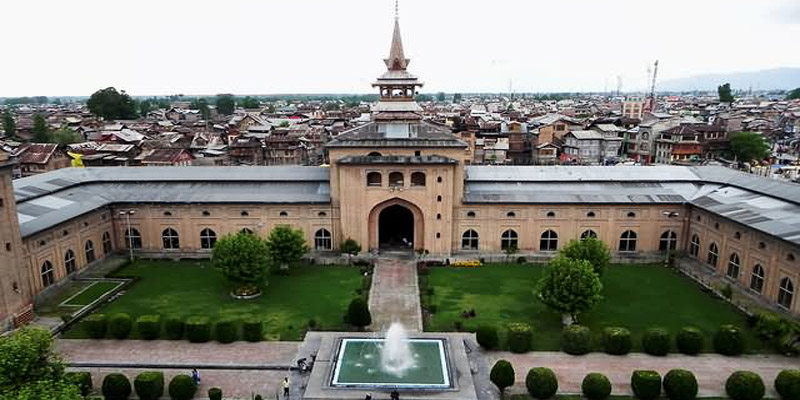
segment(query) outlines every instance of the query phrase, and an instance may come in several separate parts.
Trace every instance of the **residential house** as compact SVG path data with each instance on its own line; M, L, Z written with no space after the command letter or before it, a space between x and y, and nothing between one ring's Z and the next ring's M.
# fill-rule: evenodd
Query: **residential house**
M557 139L561 139L566 133L572 130L580 130L584 128L579 120L560 114L548 114L543 116L534 118L529 121L529 125L537 129L539 143L553 142Z
M136 159L143 166L190 166L195 158L188 150L181 148L161 148L159 149L153 149L142 152Z
M229 145L228 157L231 165L265 165L264 160L264 146L258 138L249 136L241 136L235 138Z
M567 132L562 139L562 148L561 161L566 162L580 163L596 165L602 163L603 159L603 144L604 138L602 133L592 130L575 130Z
M59 149L57 144L51 143L24 143L16 151L14 155L18 159L22 177L25 177L56 170L62 168L70 167L70 159L64 150Z
M533 163L539 165L550 165L559 163L558 152L560 151L561 147L556 144L552 143L543 143L536 146L532 155Z
M691 125L686 124L664 130L656 140L656 144L655 163L662 164L671 164L676 163L685 164L699 162L702 158L702 149L700 141L701 133L694 129Z

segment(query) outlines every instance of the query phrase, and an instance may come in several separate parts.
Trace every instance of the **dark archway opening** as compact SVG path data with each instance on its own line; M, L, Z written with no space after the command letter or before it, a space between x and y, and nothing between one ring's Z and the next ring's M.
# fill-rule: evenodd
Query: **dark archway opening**
M401 205L392 205L383 210L380 214L379 219L379 245L380 249L399 250L413 250L414 232L414 215L409 209Z

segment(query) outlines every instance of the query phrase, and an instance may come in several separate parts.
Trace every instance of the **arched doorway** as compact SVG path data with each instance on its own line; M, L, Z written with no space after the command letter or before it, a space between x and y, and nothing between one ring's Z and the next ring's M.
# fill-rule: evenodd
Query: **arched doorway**
M385 208L381 212L379 216L378 227L378 232L379 248L383 250L412 250L415 238L414 233L414 216L411 210L400 204L396 204Z

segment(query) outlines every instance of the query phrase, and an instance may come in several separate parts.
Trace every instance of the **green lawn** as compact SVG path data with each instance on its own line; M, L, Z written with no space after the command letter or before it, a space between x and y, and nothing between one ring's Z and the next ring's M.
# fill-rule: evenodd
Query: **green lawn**
M711 351L711 337L719 325L728 323L744 326L746 318L733 307L707 293L702 292L696 284L672 271L661 267L641 265L616 265L609 268L603 277L603 300L592 310L579 316L580 323L593 329L598 350L601 330L607 326L625 326L633 333L634 351L640 351L640 340L642 332L650 327L658 326L666 328L675 334L682 326L692 325L706 333L706 351ZM544 266L516 265L493 265L477 268L432 268L427 279L434 292L431 302L437 305L437 311L426 323L426 331L453 331L457 320L468 330L487 323L503 329L509 322L528 322L534 327L534 350L558 350L561 329L560 316L543 305L532 293L534 284L544 272ZM746 330L748 352L770 352L768 346L756 338L754 332ZM462 312L471 309L476 310L476 317L466 319L461 316Z
M185 317L197 315L209 316L214 321L224 317L240 318L250 314L261 316L266 322L265 329L268 337L284 340L301 340L310 319L315 319L319 329L343 329L342 317L350 301L356 294L361 282L358 268L337 266L293 266L288 276L271 275L268 286L262 289L262 296L253 300L235 300L229 296L230 287L219 270L212 268L208 261L139 261L116 272L113 276L137 276L141 279L128 288L122 297L96 311L108 314L122 312L135 317L145 314L175 315ZM64 335L68 338L88 338L80 323Z
M121 282L111 282L99 281L94 283L73 297L69 298L64 304L66 306L84 306L88 305L109 291L117 287Z

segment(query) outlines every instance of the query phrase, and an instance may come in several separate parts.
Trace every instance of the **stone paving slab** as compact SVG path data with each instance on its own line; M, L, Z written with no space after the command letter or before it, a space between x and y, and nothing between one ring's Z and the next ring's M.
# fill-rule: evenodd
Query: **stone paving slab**
M386 330L392 322L401 322L407 330L419 332L423 330L416 266L415 261L410 260L382 258L377 260L372 279L372 286L370 291L369 308L372 315L373 324L369 327L374 331Z

